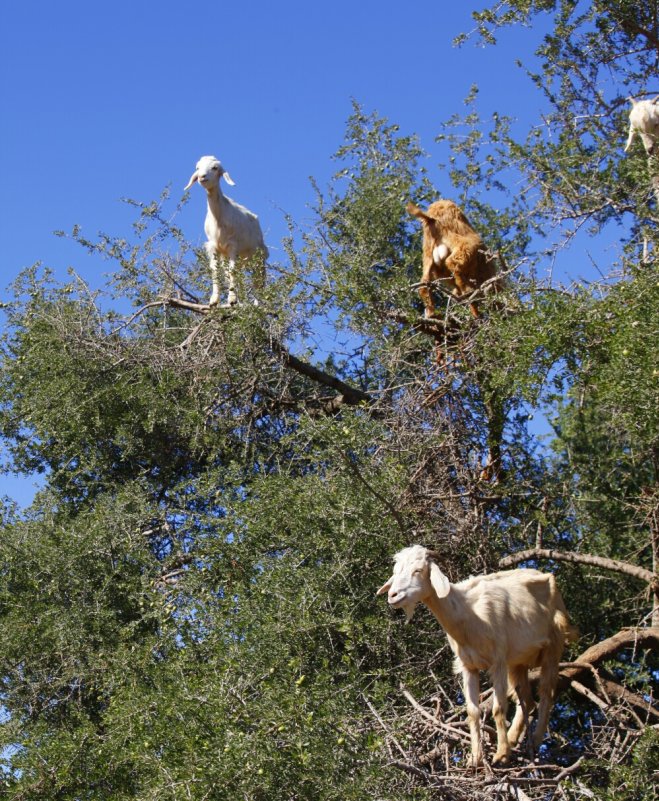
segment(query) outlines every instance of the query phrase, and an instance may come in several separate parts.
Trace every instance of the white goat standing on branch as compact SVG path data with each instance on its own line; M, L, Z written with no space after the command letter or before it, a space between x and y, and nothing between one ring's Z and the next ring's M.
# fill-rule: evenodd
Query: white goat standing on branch
M652 156L656 144L659 140L659 114L658 95L652 100L646 100L638 101L631 97L628 98L632 104L632 108L629 114L630 124L628 139L624 151L629 151L635 133L639 134L647 154Z
M473 577L453 585L437 565L437 554L417 544L395 554L393 576L379 589L378 594L388 593L388 603L395 608L403 608L409 622L418 603L426 604L447 634L449 643L455 655L455 670L463 675L464 689L471 739L471 763L474 767L482 762L479 701L479 670L488 670L494 689L493 715L497 731L497 749L492 763L505 764L523 732L526 718L534 706L528 674L529 668L540 667L539 708L533 741L536 747L542 742L553 703L560 659L566 639L576 637L576 631L569 623L564 604L553 575L530 569L520 569ZM510 729L506 729L507 694L516 695L518 704Z
M255 285L257 289L262 288L265 282L265 261L268 255L258 217L246 208L224 195L220 187L220 177L224 178L230 186L236 185L218 159L213 156L203 156L197 163L195 171L192 175L184 191L188 190L195 182L199 182L207 192L207 211L204 227L207 238L205 246L209 260L213 287L209 305L215 305L219 302L220 288L218 272L218 257L225 270L228 287L227 306L237 303L234 283L235 265L238 259L245 260L257 256L260 262L255 275Z

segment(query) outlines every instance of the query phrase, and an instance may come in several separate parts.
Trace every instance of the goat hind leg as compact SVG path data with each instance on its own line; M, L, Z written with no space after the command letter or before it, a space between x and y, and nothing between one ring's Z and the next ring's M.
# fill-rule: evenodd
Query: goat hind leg
M544 737L554 700L555 690L558 678L558 665L560 657L560 650L558 658L553 652L552 648L548 647L544 649L541 659L540 676L538 691L539 699L538 714L533 739L534 748L538 748Z
M534 703L529 681L528 670L525 666L518 668L513 668L509 674L509 688L514 690L517 700L517 707L510 727L508 731L508 741L511 747L515 747L519 741L534 707Z
M436 266L431 260L429 263L424 263L420 286L418 291L425 308L424 315L427 319L435 316L436 311L432 294L431 283L438 278L438 274Z

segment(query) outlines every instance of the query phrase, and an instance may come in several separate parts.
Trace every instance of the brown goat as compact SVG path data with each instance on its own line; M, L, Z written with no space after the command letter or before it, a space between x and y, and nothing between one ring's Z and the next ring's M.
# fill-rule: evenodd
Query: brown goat
M432 203L426 212L409 202L406 211L420 220L423 226L423 270L419 294L425 305L425 315L428 319L436 314L430 283L441 279L457 298L471 293L496 274L495 261L485 253L480 235L475 231L462 211L453 201L443 199ZM472 301L469 309L475 318L479 316L476 304Z

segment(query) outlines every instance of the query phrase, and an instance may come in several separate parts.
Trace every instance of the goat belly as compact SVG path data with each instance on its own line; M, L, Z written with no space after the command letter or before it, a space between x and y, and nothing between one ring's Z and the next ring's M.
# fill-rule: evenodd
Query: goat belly
M493 660L486 657L488 653L483 653L483 650L487 651L488 649L474 648L466 645L464 646L458 646L456 653L459 661L463 666L469 670L487 670L492 666ZM479 646L483 644L481 642Z

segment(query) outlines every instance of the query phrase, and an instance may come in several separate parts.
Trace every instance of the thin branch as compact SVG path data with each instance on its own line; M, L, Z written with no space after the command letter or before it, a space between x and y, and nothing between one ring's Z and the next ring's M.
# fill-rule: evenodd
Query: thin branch
M150 302L145 304L141 307L132 315L120 325L116 328L112 330L111 335L114 335L131 324L134 320L150 308L162 306L166 304L161 300Z
M397 523L400 529L402 534L406 534L407 530L404 519L400 513L389 501L384 495L377 490L367 481L359 470L357 466L346 454L342 454L344 460L352 473L368 490L376 498L383 504Z

